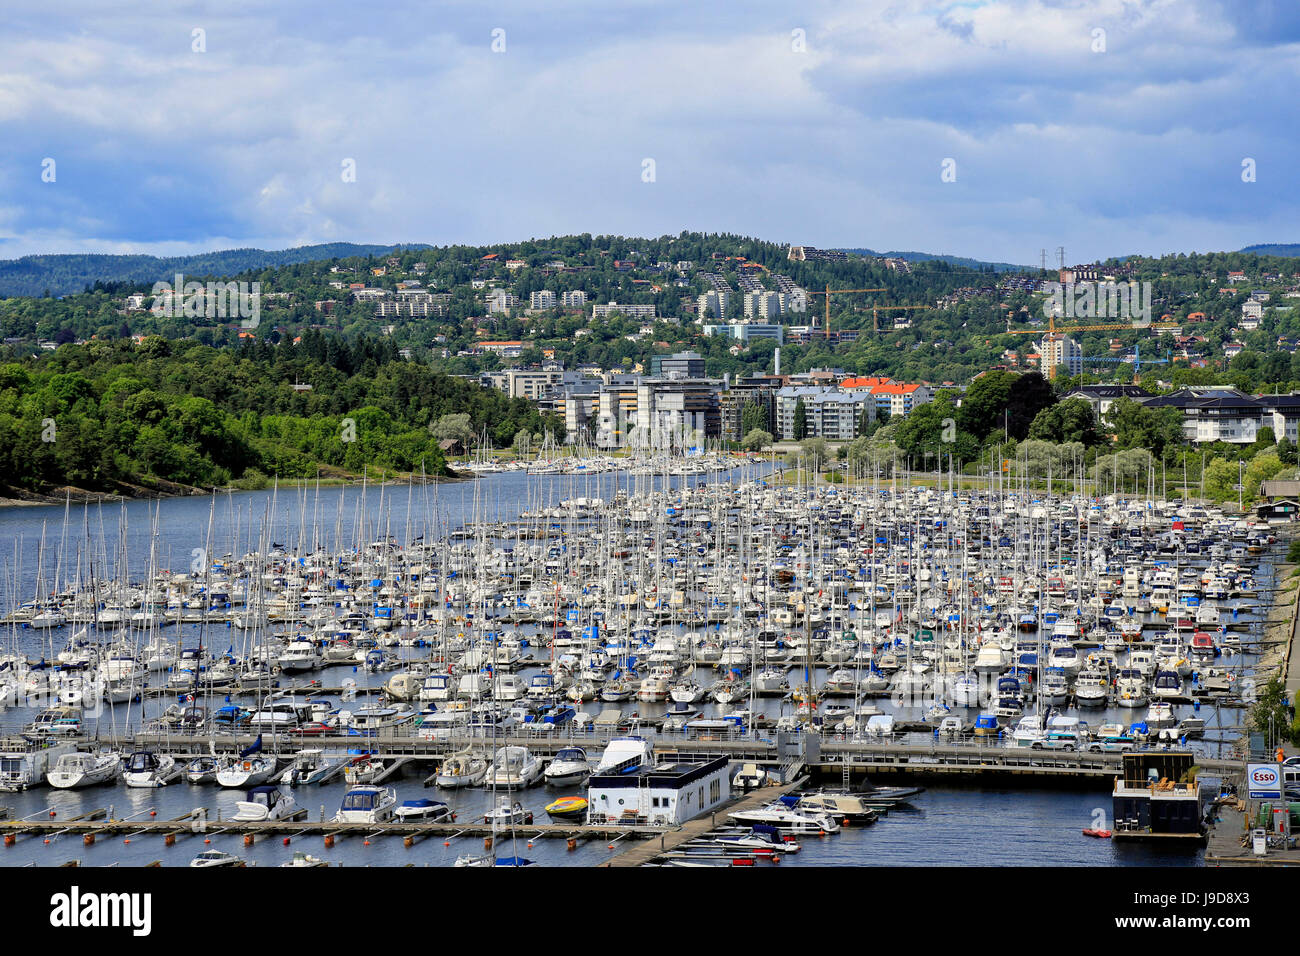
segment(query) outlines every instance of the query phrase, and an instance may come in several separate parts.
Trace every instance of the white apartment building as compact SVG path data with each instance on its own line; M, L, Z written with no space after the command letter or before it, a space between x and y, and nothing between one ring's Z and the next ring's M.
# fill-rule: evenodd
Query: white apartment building
M487 310L488 314L506 314L520 305L519 297L502 289L497 289L490 292L486 298Z
M783 293L767 291L748 292L744 296L744 315L746 319L777 319L786 312L788 307L788 297Z
M720 320L724 318L729 301L729 292L713 290L697 297L697 315L702 319L711 315Z
M646 305L622 304L612 301L605 305L593 304L593 318L607 317L614 314L621 314L628 318L643 319L654 319L656 315L656 305Z
M1082 373L1083 355L1078 343L1068 336L1058 334L1054 336L1046 336L1039 345L1041 371L1044 376L1050 376L1052 370L1058 366L1066 366L1072 376Z

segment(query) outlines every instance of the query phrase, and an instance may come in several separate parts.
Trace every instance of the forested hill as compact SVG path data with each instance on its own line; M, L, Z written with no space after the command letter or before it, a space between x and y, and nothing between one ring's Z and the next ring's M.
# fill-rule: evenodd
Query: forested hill
M1300 257L1300 244L1258 244L1243 248L1241 252L1263 255L1287 257Z
M244 248L176 257L158 257L147 255L69 254L34 255L12 260L0 260L0 297L77 294L97 282L106 284L115 282L146 283L171 279L178 272L195 279L233 275L249 270L340 258L387 254L395 250L428 248L421 244L400 246L329 243L272 251Z
M559 422L542 418L532 404L399 358L389 339L361 339L351 342L309 331L299 343L251 342L238 349L216 349L193 342L150 337L138 344L128 340L71 345L19 362L0 364L0 487L39 493L65 485L96 491L173 490L168 483L194 487L260 487L271 477L361 476L444 475L448 470L438 440L453 436L466 445L485 431L496 445L508 445L522 429L539 438L562 427Z
M909 262L924 262L939 261L964 268L978 270L987 270L995 272L1012 272L1032 269L1027 265L1019 265L1003 262L987 261L951 255L906 251L877 252L867 248L843 248L838 251L868 257L904 259Z

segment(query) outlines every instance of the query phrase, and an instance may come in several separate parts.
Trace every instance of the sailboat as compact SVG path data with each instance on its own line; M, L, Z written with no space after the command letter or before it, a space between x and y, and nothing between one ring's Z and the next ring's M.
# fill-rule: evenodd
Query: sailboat
M467 750L447 756L434 776L437 787L445 789L452 789L477 786L482 783L487 771L488 763L486 759L480 756L475 756L471 751Z
M218 769L216 775L216 782L220 787L246 789L265 783L275 771L277 763L275 756L262 753L262 736L260 733L255 742L234 758L227 759Z

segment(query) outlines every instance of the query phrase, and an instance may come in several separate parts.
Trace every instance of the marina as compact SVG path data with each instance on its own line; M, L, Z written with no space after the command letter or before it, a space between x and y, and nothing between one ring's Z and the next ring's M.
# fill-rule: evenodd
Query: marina
M306 838L352 853L372 843L442 848L441 865L488 865L486 853L449 855L465 839L506 845L554 864L605 862L629 847L647 862L672 863L675 846L702 839L710 853L742 838L764 853L770 835L715 831L715 810L678 819L656 810L599 816L597 758L619 740L645 740L642 773L666 782L716 768L727 785L716 806L766 806L800 786L922 782L916 813L947 790L986 804L990 787L1064 802L1113 790L1127 753L1193 752L1198 773L1222 786L1241 771L1242 710L1254 700L1253 666L1276 641L1265 629L1279 543L1268 523L1187 503L1119 494L1078 479L1049 488L995 474L974 487L951 474L920 481L865 477L851 487L777 482L769 464L714 462L682 475L650 461L635 474L487 474L469 485L310 490L5 512L0 521L21 525L5 573L1 786L10 791L4 851L25 854L78 837L90 849L124 841L244 841L241 849ZM337 809L367 787L377 794L360 819ZM882 833L903 818L884 812ZM731 780L746 766L755 784Z

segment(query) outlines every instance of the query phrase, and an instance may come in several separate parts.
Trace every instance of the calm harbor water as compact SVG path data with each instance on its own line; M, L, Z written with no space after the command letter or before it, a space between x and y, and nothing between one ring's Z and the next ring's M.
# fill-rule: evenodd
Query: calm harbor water
M1019 791L930 786L909 809L894 809L869 828L847 829L825 837L799 836L803 851L785 858L781 866L1040 866L1200 866L1200 854L1121 845L1081 836L1099 806L1110 816L1110 797L1105 791ZM262 838L249 848L238 835L210 833L205 836L184 834L169 848L161 835L101 839L86 848L79 835L21 838L12 847L0 847L0 866L52 866L75 860L86 866L143 865L158 860L165 866L186 866L195 855L207 849L221 849L265 868L287 862L297 850L344 866L451 866L460 855L483 853L481 836L464 836L445 845L442 837L423 840L406 849L400 837L375 837L367 847L362 836L339 838L332 849L326 849L320 836L297 837L286 847L279 836ZM238 792L181 783L157 790L131 790L118 785L64 793L47 790L2 795L16 817L47 816L52 808L61 818L111 806L115 817L148 816L152 809L158 819L176 818L201 805L210 811L210 830L219 830L218 810L224 819L234 814ZM522 826L497 838L500 856L523 856L545 866L593 866L623 850L625 840L611 850L603 840L587 841L571 852L561 839L539 839L528 845L535 832ZM393 783L399 799L445 799L463 821L478 818L490 804L490 795L478 789L447 794L423 789L418 778L405 778ZM294 789L295 800L310 809L311 819L332 815L347 788L343 783ZM535 787L515 797L545 823L544 806L562 792Z
M12 507L0 509L0 566L4 568L5 608L30 599L74 574L77 549L125 562L132 580L143 578L152 548L158 567L188 570L198 547L201 556L211 523L211 554L240 554L256 547L260 531L276 543L341 548L391 534L398 541L444 534L475 518L504 521L574 496L608 498L621 488L633 494L661 483L658 479L615 474L584 476L535 476L507 472L470 482L433 486L304 488L83 506ZM1094 825L1096 808L1110 814L1110 795L1104 791L999 791L931 786L910 808L893 811L872 827L846 830L826 838L800 837L805 849L781 865L1200 865L1200 854L1171 854L1082 837L1080 829ZM459 855L482 853L482 837L427 839L405 849L400 837L342 838L328 851L320 837L302 837L286 847L277 836L245 848L241 836L183 836L169 848L160 836L103 840L88 848L77 835L26 838L0 850L0 865L54 865L76 859L88 866L141 865L155 860L183 866L202 849L225 849L261 866L278 865L298 850L344 865L451 865ZM182 783L158 790L132 790L118 785L71 792L44 789L0 796L14 817L70 816L109 806L118 819L135 815L174 819L200 806L208 808L212 830L233 814L240 792ZM500 855L521 855L545 865L594 865L624 848L596 840L568 852L563 841L538 839L530 849L526 825L499 838ZM482 789L445 793L420 786L425 772L388 781L401 800L425 797L446 800L463 820L479 819L493 798ZM341 782L296 789L293 796L313 820L332 817L348 787ZM5 630L13 648L32 657L47 656L66 640L67 629L51 635ZM380 684L391 675L338 666L316 674L328 687L349 676L362 687ZM102 731L119 731L139 723L139 704L107 709L99 720ZM535 788L513 796L545 823L544 805L566 792ZM33 717L29 708L0 712L0 730L12 733ZM662 713L666 705L629 702L624 712ZM769 697L755 707L773 717L789 706ZM211 645L238 644L240 631L208 636ZM1089 714L1090 723L1131 717L1124 711ZM1238 719L1206 712L1211 732ZM145 717L154 715L174 697L150 700ZM98 577L112 577L122 568L96 569ZM758 471L733 472L732 480L758 475ZM594 713L602 708L598 701L583 706Z

